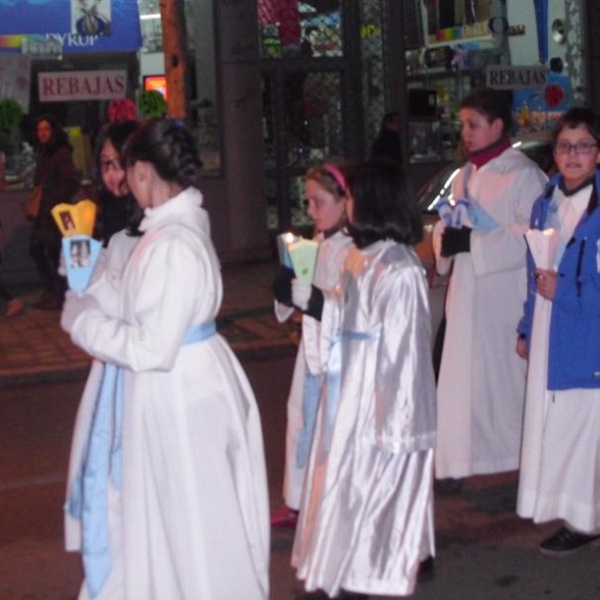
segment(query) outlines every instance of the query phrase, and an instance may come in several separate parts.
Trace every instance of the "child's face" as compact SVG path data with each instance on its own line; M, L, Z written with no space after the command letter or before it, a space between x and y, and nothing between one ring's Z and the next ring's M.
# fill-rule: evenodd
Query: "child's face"
M339 226L345 214L345 204L344 200L338 200L335 196L314 180L310 179L306 181L306 193L308 204L307 213L313 220L318 231L326 231Z
M484 149L499 140L503 134L503 123L501 119L496 119L490 123L488 117L476 110L469 108L464 108L460 110L459 115L461 126L461 134L462 140L469 153Z
M554 153L555 162L564 179L566 189L574 189L594 175L596 167L600 162L600 152L597 142L584 125L580 125L574 128L566 127L561 130L557 137Z

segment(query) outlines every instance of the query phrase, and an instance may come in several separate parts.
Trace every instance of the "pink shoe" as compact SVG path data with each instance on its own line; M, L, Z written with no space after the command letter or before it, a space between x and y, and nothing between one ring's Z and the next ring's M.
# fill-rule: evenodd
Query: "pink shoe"
M293 529L296 527L298 518L298 511L293 510L286 506L285 506L280 509L274 512L271 516L270 522L272 527L279 528L284 528Z

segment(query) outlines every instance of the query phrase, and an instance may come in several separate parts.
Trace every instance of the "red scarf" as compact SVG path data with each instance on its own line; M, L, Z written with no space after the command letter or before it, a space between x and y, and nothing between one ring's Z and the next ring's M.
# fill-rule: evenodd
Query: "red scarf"
M478 168L481 167L494 158L503 153L506 149L511 147L511 144L509 140L505 138L500 139L487 147L469 154L468 161Z

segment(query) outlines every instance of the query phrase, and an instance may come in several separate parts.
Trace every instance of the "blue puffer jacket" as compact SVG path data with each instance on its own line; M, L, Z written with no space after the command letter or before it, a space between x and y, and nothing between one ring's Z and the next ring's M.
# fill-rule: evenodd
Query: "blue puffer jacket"
M558 278L555 296L552 302L552 308L549 338L548 389L557 390L600 387L600 209L598 201L600 188L600 171L597 170L591 199L587 210L567 245L558 268ZM531 332L536 293L535 264L529 251L527 256L528 276L528 291L524 315L518 327L518 332L529 341ZM544 230L554 189L563 175L557 175L551 179L543 195L537 200L532 209L531 228Z

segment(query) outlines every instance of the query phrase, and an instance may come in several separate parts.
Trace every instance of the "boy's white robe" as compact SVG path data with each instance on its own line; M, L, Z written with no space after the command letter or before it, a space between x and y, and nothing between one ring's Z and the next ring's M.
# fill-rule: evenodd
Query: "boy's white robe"
M135 247L124 270L117 296L116 315L89 307L76 318L71 331L72 340L97 359L124 367L123 465L121 494L110 488L110 500L119 517L111 520L111 527L121 527L111 541L122 539L122 560L115 566L100 598L104 600L139 600L241 598L264 600L268 597L269 535L267 486L260 418L251 388L231 349L218 334L202 342L181 346L182 338L191 327L215 319L222 300L221 269L210 239L208 217L201 207L202 195L191 187L161 206L147 211L141 227L145 232ZM83 401L86 405L95 385L91 377ZM86 427L86 418L82 409L77 428ZM79 462L76 448L71 463Z
M600 528L600 389L574 389L557 391L547 390L549 336L552 302L536 295L529 351L524 427L517 506L517 514L540 523L561 518L577 530L587 533L597 533ZM561 216L569 209L564 205L577 205L577 222L588 205L591 188L585 188L567 199L557 186L554 192ZM576 223L566 224L561 217L561 234L565 244L570 239Z
M471 252L458 254L451 260L440 255L443 226L440 220L434 230L434 246L438 270L443 273L452 268L446 303L447 324L438 384L438 433L436 451L436 478L459 477L518 469L524 406L526 364L516 353L517 328L526 296L526 246L524 235L528 228L533 203L542 192L547 178L535 164L518 150L510 148L478 169L473 167L468 182L468 197L477 200L499 225L492 230L471 232ZM454 199L465 197L464 167L453 182Z

